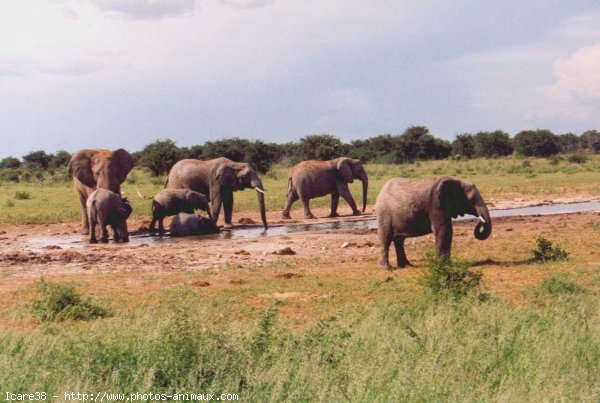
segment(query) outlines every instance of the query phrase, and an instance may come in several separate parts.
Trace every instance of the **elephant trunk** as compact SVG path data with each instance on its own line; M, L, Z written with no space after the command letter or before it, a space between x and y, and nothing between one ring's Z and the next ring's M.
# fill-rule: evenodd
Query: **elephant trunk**
M368 179L365 173L361 179L362 183L363 203L362 212L364 213L366 209L367 199L368 183Z
M488 238L491 234L492 230L492 222L489 211L486 205L482 202L481 204L476 206L475 208L479 221L476 226L474 230L474 235L476 239L480 240L484 240Z
M266 211L264 197L265 192L262 184L259 179L251 182L251 186L256 190L262 222L265 229L268 229L267 221L266 216Z

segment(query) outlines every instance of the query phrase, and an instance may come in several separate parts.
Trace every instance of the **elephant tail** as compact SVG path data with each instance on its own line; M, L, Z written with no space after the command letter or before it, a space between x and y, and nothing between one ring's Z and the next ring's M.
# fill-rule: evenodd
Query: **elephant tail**
M165 180L164 187L162 188L167 188L168 182L169 182L169 178L167 176L166 182Z

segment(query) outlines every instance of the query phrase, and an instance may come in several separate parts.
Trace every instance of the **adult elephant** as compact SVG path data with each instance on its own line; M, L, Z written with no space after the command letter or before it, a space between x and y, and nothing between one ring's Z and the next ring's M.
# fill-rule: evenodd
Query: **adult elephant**
M331 194L331 209L329 217L338 217L337 209L340 196L344 198L351 208L354 215L361 215L348 188L348 183L352 183L356 179L362 181L363 193L363 201L362 212L366 209L368 183L368 177L360 160L343 157L327 161L318 161L312 160L300 162L292 168L288 178L288 189L286 206L282 213L282 217L287 219L291 218L289 214L292 204L301 198L304 208L304 218L315 218L310 210L309 203L310 199Z
M174 189L191 189L204 194L210 199L213 221L217 223L221 208L223 205L226 226L231 226L233 206L233 192L249 188L256 189L260 212L264 228L268 228L266 216L263 185L255 170L247 163L236 162L224 157L210 160L185 159L177 162L170 170L166 187Z
M124 149L119 149L112 151L104 149L82 149L73 154L68 165L68 174L74 178L74 185L75 191L80 201L82 216L82 234L89 234L89 226L86 211L86 201L90 194L97 188L104 188L120 195L120 187L133 167L133 160L130 154Z
M417 237L434 232L437 257L449 258L453 232L451 219L468 213L480 218L474 230L474 236L479 240L485 240L490 236L492 229L492 223L488 209L482 197L474 184L458 180L451 177L443 177L415 180L400 178L392 178L384 185L377 198L375 208L378 224L378 232L381 244L380 266L385 269L389 269L388 250L393 240L396 252L398 268L411 264L407 260L404 248L404 242L407 237Z

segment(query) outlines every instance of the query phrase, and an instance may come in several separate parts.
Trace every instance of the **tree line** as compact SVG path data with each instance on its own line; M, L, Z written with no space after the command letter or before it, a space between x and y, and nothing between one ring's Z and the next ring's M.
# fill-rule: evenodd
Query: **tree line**
M513 137L501 130L457 134L452 142L436 137L424 126L410 126L401 134L386 134L344 143L336 136L324 134L306 136L296 142L276 143L234 138L212 141L189 147L180 147L170 139L158 140L133 153L137 166L145 167L155 176L166 174L174 163L183 158L211 159L223 156L235 161L248 162L263 174L275 163L290 164L309 159L326 160L344 156L359 159L364 162L374 162L399 164L420 160L443 159L450 157L461 158L493 158L515 154L527 157L547 157L560 153L600 153L600 131L590 130L578 135L571 133L559 134L543 129L521 131ZM0 180L17 180L35 177L41 179L44 172L59 176L63 175L71 155L66 150L51 154L42 151L34 151L20 158L6 157L0 161Z

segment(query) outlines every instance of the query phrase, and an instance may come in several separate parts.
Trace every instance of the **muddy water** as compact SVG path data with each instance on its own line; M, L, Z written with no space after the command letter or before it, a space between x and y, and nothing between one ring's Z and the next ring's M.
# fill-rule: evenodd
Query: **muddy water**
M220 234L179 238L151 236L147 235L130 235L130 245L172 243L197 240L216 239L246 239L267 236L279 236L301 232L348 230L365 230L377 228L375 218L371 216L367 218L342 221L334 221L309 224L273 225L266 231L260 226L237 226L232 229L222 230ZM576 203L552 204L510 209L499 209L490 211L492 217L524 216L559 214L592 211L600 211L600 200L595 201ZM35 237L28 240L28 248L32 250L42 250L57 246L63 249L80 248L88 246L87 240L81 236L76 235L64 237ZM459 219L472 219L471 215Z

